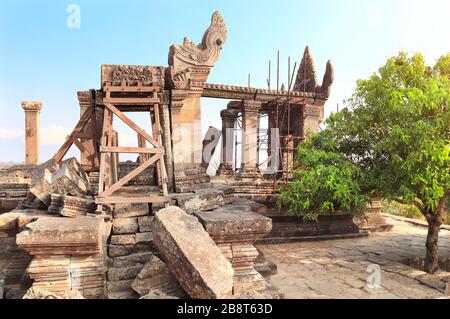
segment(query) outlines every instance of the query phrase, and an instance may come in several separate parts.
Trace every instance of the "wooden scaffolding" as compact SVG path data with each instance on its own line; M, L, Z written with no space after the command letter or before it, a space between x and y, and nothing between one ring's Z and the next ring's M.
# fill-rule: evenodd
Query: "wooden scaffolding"
M89 133L92 139L97 139L96 128L91 132L82 132L89 121L96 123L96 110L103 110L103 118L102 131L95 154L87 154L95 157L99 156L99 175L98 196L94 199L98 207L98 211L102 211L102 205L109 204L144 203L168 203L167 173L164 160L164 148L162 144L162 131L160 123L159 107L160 99L157 93L161 91L160 87L153 85L143 85L139 82L133 86L128 86L124 80L119 86L115 86L110 82L105 82L102 89L105 94L102 105L91 105L84 113L70 135L54 157L56 163L60 162L70 148L74 144L83 152L87 152L78 138L85 138ZM129 182L154 164L156 166L157 178L160 194L134 195L116 195L114 194ZM114 138L113 121L114 115L137 133L138 147L122 147L118 145L118 141ZM117 173L118 158L119 153L138 153L140 165L120 179ZM128 110L150 113L151 135L124 114ZM114 92L121 97L113 97ZM148 141L150 147L145 146Z

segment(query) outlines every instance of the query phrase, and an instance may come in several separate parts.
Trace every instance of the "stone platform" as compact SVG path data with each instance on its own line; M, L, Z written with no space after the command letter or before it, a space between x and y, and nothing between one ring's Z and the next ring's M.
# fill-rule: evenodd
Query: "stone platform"
M273 225L272 231L266 237L259 241L262 243L279 243L305 241L327 239L357 238L368 236L367 232L359 230L358 226L354 223L352 215L339 213L318 216L318 222L312 221L304 221L301 217L283 214L274 209L269 208L264 215L272 219Z
M290 299L304 299L331 298L335 299L358 298L378 299L383 298L391 299L408 298L428 299L445 297L445 284L449 289L450 272L438 271L434 276L406 265L407 261L420 256L425 256L426 227L419 227L406 222L397 220L384 215L388 223L394 225L391 232L372 233L369 237L355 239L264 245L258 245L265 255L277 263L278 271L276 275L271 276L271 281ZM450 258L450 231L442 229L440 233L439 244L439 254L441 258ZM380 268L380 286L370 288L367 283L371 271L375 266Z

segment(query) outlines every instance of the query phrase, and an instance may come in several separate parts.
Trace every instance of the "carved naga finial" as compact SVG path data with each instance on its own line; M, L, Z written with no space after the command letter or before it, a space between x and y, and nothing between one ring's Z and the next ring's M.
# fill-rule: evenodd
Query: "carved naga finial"
M332 84L334 80L334 71L333 66L331 60L327 61L326 71L321 85L318 84L315 65L312 55L308 45L305 49L303 57L297 74L296 81L294 85L293 91L308 92L312 92L324 94L327 97L329 97L331 89Z
M217 11L213 13L211 20L211 24L204 34L203 37L202 42L197 46L186 37L182 45L172 45L169 52L169 65L177 70L183 70L193 66L204 67L213 67L215 63L218 59L222 48L227 38L227 30L223 19L220 13Z

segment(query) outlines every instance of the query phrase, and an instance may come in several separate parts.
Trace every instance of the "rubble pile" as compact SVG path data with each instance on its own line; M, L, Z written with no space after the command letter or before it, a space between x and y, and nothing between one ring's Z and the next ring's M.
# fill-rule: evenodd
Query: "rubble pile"
M55 293L50 292L42 289L36 288L30 288L27 292L23 297L23 299L86 299L76 290L69 290L61 292Z
M150 225L154 217L150 215L150 209L148 204L116 204L113 210L112 233L109 244L108 251L108 270L107 275L108 299L115 299L137 298L138 294L131 287L135 278L141 271L144 266L153 256L155 249L153 242L153 238Z
M90 197L85 198L59 194L53 193L55 194L51 194L51 203L49 207L48 206L48 211L62 216L69 217L74 217L85 216L89 214L95 213L96 205L94 199Z
M30 183L31 183L32 177L31 171L36 167L34 166L19 165L21 166L14 166L4 169L0 169L0 214L6 212L13 210L26 198Z
M141 297L152 295L155 296L170 296L180 298L186 298L187 296L170 271L166 264L156 256L153 255L145 265L137 276L132 285L132 289L136 291Z
M18 246L26 250L34 258L27 270L30 277L34 280L33 287L56 293L76 289L86 298L105 298L105 264L103 254L104 239L107 227L102 219L86 217L69 218L55 217L43 217L27 225L26 229L17 235L16 240Z
M66 194L74 196L90 194L91 190L89 179L87 175L75 158L70 158L58 164L52 159L42 164L32 171L32 180L30 188L31 193L48 206L51 204L51 194L56 193L65 195Z
M0 213L4 212L8 212L15 209L27 196L29 188L29 184L23 183L2 183L0 186Z
M17 246L15 239L16 235L20 230L17 214L6 213L0 216L0 252L3 256L2 257L7 261L5 267L0 275L0 277L3 277L5 282L5 288L19 288L25 285L28 280L25 274L28 266L31 260L31 256L24 250Z

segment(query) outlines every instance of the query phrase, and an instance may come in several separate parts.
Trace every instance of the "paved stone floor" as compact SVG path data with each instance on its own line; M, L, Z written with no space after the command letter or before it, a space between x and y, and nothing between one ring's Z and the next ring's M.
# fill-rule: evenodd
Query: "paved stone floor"
M389 219L389 223L394 224L393 230L386 233L375 233L365 238L342 240L335 240L316 242L306 242L259 246L266 256L277 264L279 272L271 277L271 282L281 289L287 298L437 298L445 296L444 292L450 280L450 272L440 272L432 276L402 264L405 260L418 256L425 256L425 248L426 228L415 226L407 223ZM442 229L440 233L439 250L440 256L450 258L450 232ZM379 267L379 276L371 269ZM369 283L374 283L375 287L367 285L369 275Z

